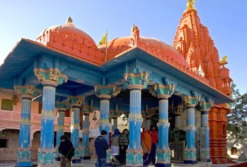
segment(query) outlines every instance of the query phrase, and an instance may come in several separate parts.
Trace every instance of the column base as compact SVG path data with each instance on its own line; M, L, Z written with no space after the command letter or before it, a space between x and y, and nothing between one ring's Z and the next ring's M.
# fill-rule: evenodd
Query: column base
M157 163L156 162L155 167L171 167L171 164L170 163L168 164Z
M197 160L184 160L184 164L197 164Z
M81 159L73 158L71 162L74 164L81 163Z
M32 163L30 157L31 159L31 154L30 149L31 151L30 147L27 148L19 147L18 148L17 160L16 165L17 167L22 166L32 166Z
M126 161L126 167L137 167L141 166L139 167L143 166L143 150L141 149L132 149L130 150L131 149L127 150Z
M90 160L92 158L89 156L83 156L79 158L82 160Z
M32 162L30 161L28 162L18 162L16 163L16 167L32 167Z
M55 161L61 161L61 157L55 157Z
M43 149L39 148L38 153L38 166L41 167L53 167L55 163L55 149Z
M185 158L184 163L187 164L196 164L197 162L196 152L196 148L186 148L185 151Z
M80 154L80 152L78 148L76 148L74 154L74 156L72 158L72 163L74 164L81 163Z
M84 160L88 160L91 159L90 156L90 149L88 148L82 148L81 150L81 154L80 159Z

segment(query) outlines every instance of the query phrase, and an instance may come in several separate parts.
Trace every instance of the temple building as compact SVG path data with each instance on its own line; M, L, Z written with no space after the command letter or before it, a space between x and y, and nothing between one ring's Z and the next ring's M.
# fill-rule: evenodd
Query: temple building
M66 133L70 138L75 148L75 153L71 163L80 163L87 159L92 159L92 147L90 147L90 139L95 137L99 131L104 129L108 132L120 126L118 120L122 121L123 126L128 126L129 132L129 146L127 150L126 166L143 166L143 151L141 147L141 129L155 124L158 128L159 137L155 167L168 167L173 162L183 162L187 164L195 164L199 161L218 163L226 163L226 132L227 122L226 115L231 111L227 104L234 101L231 98L231 79L229 73L229 69L225 67L227 63L226 56L220 61L218 52L207 28L201 22L194 4L194 0L188 0L187 7L181 18L174 39L172 46L153 38L143 37L137 25L133 25L130 36L121 37L107 41L103 39L99 45L85 32L77 28L70 17L64 25L50 27L46 29L34 40L22 38L8 55L0 68L0 156L0 160L8 160L12 158L16 159L16 166L31 166L33 160L38 160L39 166L52 166L61 159L56 147L60 144L60 136Z

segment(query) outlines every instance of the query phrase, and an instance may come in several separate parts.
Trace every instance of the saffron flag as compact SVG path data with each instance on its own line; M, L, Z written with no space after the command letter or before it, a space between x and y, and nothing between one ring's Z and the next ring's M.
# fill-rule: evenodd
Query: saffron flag
M106 44L107 40L107 31L103 36L99 43L100 45L105 44Z

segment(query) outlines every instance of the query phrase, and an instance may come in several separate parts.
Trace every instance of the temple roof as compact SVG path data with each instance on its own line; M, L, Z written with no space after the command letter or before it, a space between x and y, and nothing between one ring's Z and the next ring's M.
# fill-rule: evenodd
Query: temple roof
M95 42L94 41L88 34L81 30L75 27L71 18L69 17L68 21L65 24L57 26L53 26L44 30L37 38L37 42L38 42L46 46L56 50L68 53L83 61L90 62L94 64L101 65L104 61L104 55L99 51Z
M167 58L172 60L178 64L188 69L188 65L186 61L182 55L173 47L157 39L151 38L139 37L135 44L135 40L133 36L128 36L126 37L122 37L111 40L108 44L108 56L107 60L110 61L110 60L115 58L115 57L119 56L119 54L131 48L137 47L162 61L167 62Z

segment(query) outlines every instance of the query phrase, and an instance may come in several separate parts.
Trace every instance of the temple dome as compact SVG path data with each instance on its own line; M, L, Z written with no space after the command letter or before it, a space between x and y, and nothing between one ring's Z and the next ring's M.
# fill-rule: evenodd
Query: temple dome
M36 40L40 43L48 47L64 52L65 52L70 55L69 56L84 60L94 64L102 64L104 60L104 58L103 54L99 51L95 42L94 41L88 34L81 30L75 27L71 18L69 18L67 22L63 25L55 26L53 26L44 30L38 37Z
M137 40L131 36L127 36L129 37L125 37L117 38L113 40L108 43L108 50L109 55L108 59L112 59L117 55L126 50L130 49L134 47L137 47L141 49L155 57L163 61L168 63L172 61L176 64L178 64L186 68L188 68L188 64L184 58L174 47L163 42L159 40L152 38L139 37L138 40Z

